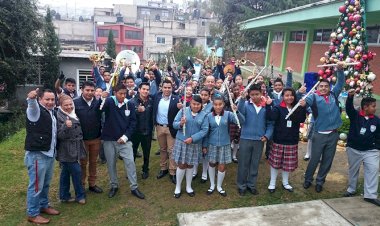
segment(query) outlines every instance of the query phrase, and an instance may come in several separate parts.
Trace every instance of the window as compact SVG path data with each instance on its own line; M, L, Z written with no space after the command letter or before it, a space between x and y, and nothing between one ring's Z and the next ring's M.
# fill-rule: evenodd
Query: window
M206 22L204 20L201 22L201 26L206 26Z
M164 44L165 44L165 37L157 37L157 43Z
M321 42L322 41L322 37L323 31L322 29L318 30L315 30L314 34L313 41L317 42Z
M150 10L148 9L141 9L141 11L140 11L142 16L144 17L145 16L150 16Z
M141 40L142 38L141 32L139 31L125 31L125 37L128 39L132 39Z
M322 42L330 42L330 38L331 39L330 37L332 32L332 29L323 29L322 38Z
M276 42L282 42L283 40L283 32L275 32L274 34L273 41Z
M77 72L77 90L80 91L80 85L85 81L90 81L94 82L94 78L91 73L91 70L85 69L78 69Z
M169 16L169 12L167 11L162 11L161 15L163 19L164 18L168 18Z
M179 23L178 26L179 29L185 29L185 23Z
M136 53L142 53L142 46L130 46L130 48L128 49L130 49Z
M108 37L109 33L110 30L108 29L98 29L98 37ZM119 36L119 32L116 30L112 30L114 38L118 38Z
M367 27L366 32L367 30L367 43L370 44L378 44L379 42L379 27Z
M313 41L317 43L326 42L330 42L330 37L333 30L331 29L318 29L320 30L316 30L314 33Z
M306 36L307 32L305 31L292 31L290 35L290 41L295 42L305 42L306 40Z

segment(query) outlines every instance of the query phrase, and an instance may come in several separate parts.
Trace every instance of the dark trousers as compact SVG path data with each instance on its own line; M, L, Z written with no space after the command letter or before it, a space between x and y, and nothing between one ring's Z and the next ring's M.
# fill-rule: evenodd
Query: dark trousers
M149 170L149 161L151 146L152 138L152 134L144 135L137 133L133 134L132 137L133 149L134 161L136 158L136 156L138 148L141 142L141 146L143 151L143 162L142 171L144 172L148 172Z
M329 134L321 134L315 131L312 137L312 146L311 157L305 173L305 182L313 182L313 176L315 172L318 165L320 158L321 161L316 179L316 184L323 185L326 177L332 165L333 160L336 152L336 147L339 136L337 132L333 132ZM322 155L322 160L321 158Z
M263 150L264 143L262 141L248 140L244 139L240 139L239 148L239 160L237 178L237 184L238 188L244 190L248 187L252 189L256 187L259 164Z
M72 178L72 182L74 187L75 195L76 193L75 198L77 201L81 200L85 198L85 193L84 186L83 188L81 177L82 179L81 167L79 163L77 162L60 162L61 171L60 178L60 182L59 195L61 200L65 200L66 201L72 198L70 192L70 177Z

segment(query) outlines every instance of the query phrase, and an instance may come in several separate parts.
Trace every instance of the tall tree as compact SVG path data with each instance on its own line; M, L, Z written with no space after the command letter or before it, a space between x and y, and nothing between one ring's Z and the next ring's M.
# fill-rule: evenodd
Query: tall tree
M36 66L32 54L37 52L39 44L40 44L38 31L42 28L42 22L37 12L36 1L34 0L8 0L6 1L1 1L0 14L0 98L9 98L14 94L17 84L23 84L30 81L33 78L38 77L35 70Z
M108 38L106 48L106 53L113 59L115 59L117 54L116 53L116 41L115 43L114 38L112 30L109 30Z
M52 88L54 87L54 83L56 79L59 74L60 68L59 70L60 62L59 55L61 51L59 40L52 22L52 18L50 9L48 7L44 22L43 34L43 38L41 48L41 53L44 55L41 57L41 61L42 69L41 78L43 82L45 87Z

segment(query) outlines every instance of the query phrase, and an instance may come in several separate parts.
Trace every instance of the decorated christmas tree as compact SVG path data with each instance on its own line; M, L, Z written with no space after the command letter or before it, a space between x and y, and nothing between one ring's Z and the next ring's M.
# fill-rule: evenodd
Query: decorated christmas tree
M320 59L321 63L325 66L318 72L320 79L324 78L336 82L335 72L337 67L327 65L331 64L335 64L339 61L343 61L346 62L344 72L346 79L346 88L354 88L364 96L371 96L373 85L371 84L376 77L377 76L370 71L369 63L376 54L372 52L368 51L366 32L365 0L349 0L344 2L344 4L338 8L341 15L335 31L330 34L331 42L329 46L329 50L325 52L325 56Z

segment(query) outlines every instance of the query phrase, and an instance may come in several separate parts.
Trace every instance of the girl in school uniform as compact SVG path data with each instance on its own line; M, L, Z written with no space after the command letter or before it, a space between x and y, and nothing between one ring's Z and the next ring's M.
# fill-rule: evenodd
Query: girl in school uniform
M284 189L290 192L293 192L293 188L289 183L288 179L289 177L289 173L294 171L298 166L298 147L300 123L304 122L306 118L306 107L300 107L287 119L285 119L289 112L294 106L297 103L295 90L291 88L285 88L282 93L283 99L279 105L273 106L273 100L268 97L266 104L266 114L267 120L274 121L273 144L269 156L269 160L271 176L270 183L268 187L269 192L271 193L275 192L277 175L280 168L282 171L282 184Z
M226 164L232 163L229 135L229 124L233 123L237 124L238 123L236 118L232 112L224 110L225 105L223 97L220 95L215 95L213 103L213 108L212 112L207 115L207 120L209 124L209 131L208 136L204 139L203 148L203 152L208 152L209 164L208 172L209 172L210 183L210 187L207 192L208 195L210 195L214 192L215 188L215 181L216 165L218 170L217 179L217 190L220 195L224 197L228 195L222 187L222 184L225 176ZM232 103L232 108L237 111L237 107Z
M193 177L194 180L197 176L199 162L201 162L202 162L203 167L202 168L202 172L201 183L205 183L207 180L207 175L208 163L207 152L206 154L202 153L201 152L199 156L200 158L198 162L194 164ZM207 88L203 88L200 92L200 96L202 100L202 112L203 110L206 114L210 112L211 112L212 106L212 102L210 101L211 93L209 89Z
M177 165L176 176L176 187L174 193L174 198L179 198L181 195L181 183L186 173L186 192L192 198L195 194L191 186L193 171L193 167L199 160L199 155L201 154L202 146L202 142L208 131L208 124L205 111L202 111L202 98L198 95L194 95L190 103L190 107L183 108L176 116L173 125L174 129L178 130L177 133L174 148L174 152L173 157Z

